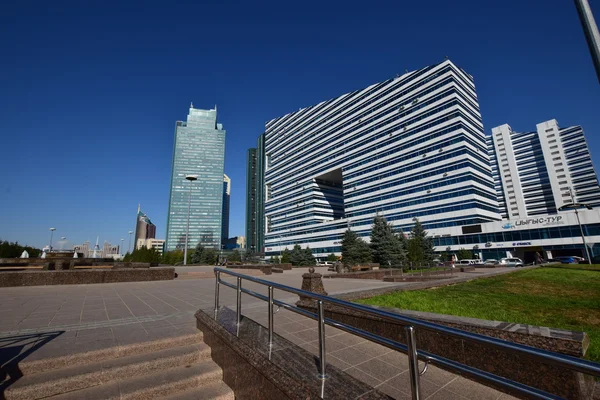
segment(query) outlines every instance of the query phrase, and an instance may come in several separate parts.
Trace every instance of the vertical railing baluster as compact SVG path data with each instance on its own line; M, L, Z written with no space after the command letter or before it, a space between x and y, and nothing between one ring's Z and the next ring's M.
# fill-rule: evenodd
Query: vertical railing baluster
M241 292L242 286L242 279L241 277L237 277L237 299L236 316L236 320L238 327L239 327L241 320L241 298L242 290Z
M219 305L219 300L220 280L220 271L215 271L216 278L215 289L215 301L214 316L216 320L217 318L218 311Z
M412 400L420 400L420 387L419 378L418 357L415 334L414 327L410 326L406 326L405 330L406 330L407 345L409 366L410 384L411 388Z
M268 318L269 334L268 338L269 342L269 346L272 347L273 343L274 324L273 303L273 287L269 285L268 290Z
M320 366L320 372L318 377L322 379L327 379L326 370L326 358L325 335L325 319L323 305L323 301L318 300L318 324L319 344Z

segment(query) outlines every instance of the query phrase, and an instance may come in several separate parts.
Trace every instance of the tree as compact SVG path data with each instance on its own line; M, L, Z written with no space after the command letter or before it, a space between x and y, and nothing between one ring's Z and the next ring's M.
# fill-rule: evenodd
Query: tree
M303 250L300 245L296 244L290 253L290 262L295 266L306 266L315 265L316 263L315 259L310 248L307 247Z
M279 256L271 256L269 262L272 264L279 264L280 262Z
M218 255L217 250L213 248L205 248L202 254L202 257L200 262L203 264L209 265L213 265L216 263Z
M456 256L457 260L470 259L474 258L473 257L473 252L470 250L466 250L468 249L461 248L456 252Z
M333 253L332 253L328 255L327 260L329 262L333 262L337 261L338 257Z
M41 255L41 250L30 246L23 246L16 242L12 242L4 241L0 240L0 258L19 258L24 251L28 251L27 252L31 258L35 258Z
M205 250L203 246L199 243L198 243L191 257L191 263L194 264L198 264L202 263L203 259L203 255Z
M291 252L286 247L282 253L281 263L284 264L290 264L291 262Z
M408 259L413 262L431 262L434 258L434 248L432 239L427 234L419 220L415 218L415 224L411 231L410 237L407 241L407 251Z
M151 247L149 248L145 246L137 249L134 249L132 253L128 253L124 256L123 261L128 262L135 262L156 263L160 263L162 258L159 252L155 248Z
M229 255L228 260L228 261L237 262L241 262L241 256L240 252L236 249Z
M403 244L404 235L399 236L394 233L392 225L386 221L385 217L377 215L374 219L371 234L371 241L370 245L373 255L373 261L380 264L380 266L398 265L405 259L405 250Z
M348 228L345 232L341 243L342 247L342 261L346 267L363 263L368 263L371 259L371 251L369 245L353 231Z
M184 254L183 251L179 250L174 250L172 251L163 253L161 262L164 264L173 265L177 264L178 263L182 263Z
M311 249L307 246L303 251L303 261L302 265L305 266L312 266L316 265L316 261L312 253Z

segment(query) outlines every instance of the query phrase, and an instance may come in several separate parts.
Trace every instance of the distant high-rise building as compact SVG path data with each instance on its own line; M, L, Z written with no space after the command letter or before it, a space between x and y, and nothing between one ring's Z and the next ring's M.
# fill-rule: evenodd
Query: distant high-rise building
M231 180L228 176L224 174L223 181L223 193L222 216L221 241L223 245L228 238L229 232L229 225L230 203Z
M190 214L188 248L193 248L199 243L206 247L218 249L221 243L225 136L226 132L221 124L217 123L217 108L208 110L195 109L191 104L186 121L176 121L170 194L165 251L184 249L188 217L188 201L191 197L191 209ZM188 175L197 175L197 181L188 181L184 178Z
M135 236L135 243L138 243L138 240L154 239L156 236L156 227L151 221L147 215L141 211L139 204L138 206Z
M120 254L120 249L118 245L113 245L105 240L103 247L101 255L101 258L107 258L116 255Z
M248 249L252 252L256 252L256 182L257 178L256 173L256 158L257 148L252 148L247 150L246 187L246 211L245 215L246 219L245 227Z
M560 128L556 120L550 120L536 125L536 131L522 133L513 131L509 125L505 124L492 129L492 135L487 137L488 147L500 210L503 219L511 220L555 213L562 205L572 202L567 188L572 188L576 200L596 208L600 206L600 189L587 144L582 128L578 126Z
M246 205L246 231L247 249L251 252L264 252L264 229L265 225L264 210L265 189L264 182L265 163L264 142L265 136L263 132L258 139L257 148L252 148L248 150L247 155Z

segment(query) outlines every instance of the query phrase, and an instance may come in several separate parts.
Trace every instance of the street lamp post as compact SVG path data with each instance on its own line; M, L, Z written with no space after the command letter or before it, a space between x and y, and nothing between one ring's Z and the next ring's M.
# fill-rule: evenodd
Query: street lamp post
M579 215L578 208L584 207L591 210L593 208L586 204L580 203L576 203L573 193L572 188L569 187L568 189L571 199L571 204L566 204L562 206L557 210L561 211L567 209L573 209L575 213L580 230L582 240L587 258L588 264L592 264L592 262L585 238L585 236L580 219Z
M49 252L53 251L52 250L52 246L53 232L57 229L55 228L50 228L51 236L50 234L50 239Z
M190 182L189 186L189 188L188 210L186 236L184 251L184 256L183 265L187 265L187 256L188 246L189 230L190 222L191 206L192 186L192 182L197 180L197 175L186 175L184 178Z
M279 264L283 263L281 262L282 256L281 239L281 235L279 235Z
M134 231L130 231L128 232L129 234L129 240L128 253L132 252L131 251L131 236L133 232Z
M598 80L600 81L600 34L590 7L588 0L575 0L575 3L586 39L588 46L596 72Z
M121 245L120 249L121 251L120 250L121 255L125 255L123 253L123 244L124 240L123 238L119 239L121 240Z

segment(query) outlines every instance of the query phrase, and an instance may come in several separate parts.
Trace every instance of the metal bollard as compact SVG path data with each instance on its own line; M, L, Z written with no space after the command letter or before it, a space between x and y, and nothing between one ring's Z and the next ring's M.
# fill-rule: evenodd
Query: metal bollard
M407 344L408 352L409 370L412 400L420 400L420 388L419 377L418 356L416 344L415 332L413 326L406 326L406 332Z
M219 306L219 297L220 283L219 285L220 279L220 271L216 271L215 273L216 277L215 290L215 303L214 314L216 320Z
M274 323L273 304L273 287L269 285L268 290L268 322L269 334L268 338L270 348L273 344Z
M327 379L326 370L326 359L325 336L325 324L324 317L323 302L320 300L318 300L318 325L319 343L320 365L320 372L318 376L321 379Z
M241 298L242 290L241 292L242 286L242 279L241 277L237 277L237 299L236 316L236 320L238 327L239 327L241 320Z

